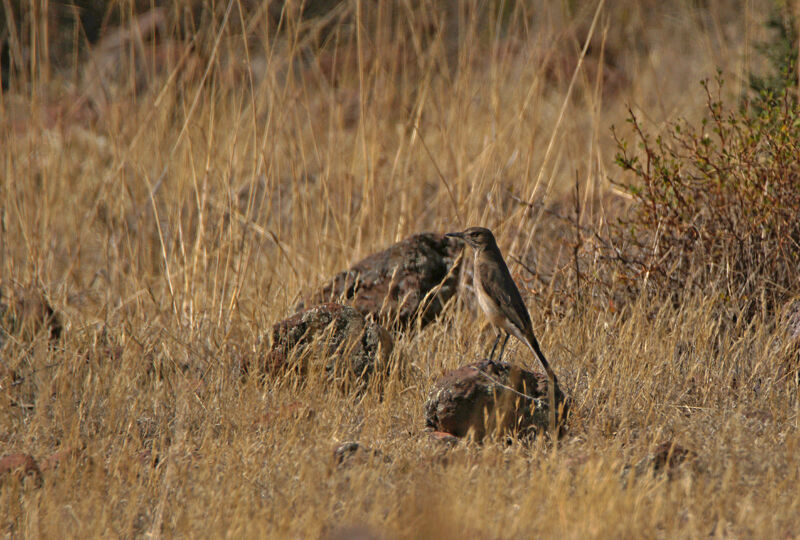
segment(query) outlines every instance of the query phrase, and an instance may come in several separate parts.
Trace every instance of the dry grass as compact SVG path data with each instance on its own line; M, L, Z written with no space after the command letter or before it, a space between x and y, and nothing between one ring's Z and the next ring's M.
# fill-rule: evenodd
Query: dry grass
M189 14L169 7L158 41L147 35L60 69L48 58L42 1L38 12L18 13L14 79L1 100L0 263L4 283L42 288L65 320L63 336L48 345L46 333L11 336L2 347L2 367L17 374L19 384L0 383L0 454L28 452L41 462L60 449L74 450L45 473L43 484L0 477L0 530L9 537L220 536L316 537L345 525L364 525L388 537L800 537L800 442L795 365L780 321L762 317L740 326L719 324L714 297L697 297L678 307L637 303L606 309L532 279L526 297L543 347L575 403L567 436L560 441L463 443L448 451L423 434L423 399L437 374L486 354L493 335L462 301L453 302L440 320L416 334L397 336L394 358L406 367L357 398L331 389L320 375L264 381L239 369L257 358L262 334L290 312L295 296L371 252L418 230L443 231L479 223L494 228L506 253L529 262L542 276L570 270L569 230L545 208L570 208L570 194L578 177L584 225L601 226L625 208L606 178L616 176L610 125L623 126L628 103L650 125L701 115L705 96L697 82L722 67L734 94L745 86L754 40L762 38L767 3L710 2L706 7L633 0L601 6L550 2L508 2L503 20L475 7L445 8L439 2L343 3L322 18L300 18L297 7L235 1ZM638 466L664 440L692 450L692 458L669 474L651 474ZM339 469L333 465L332 448L355 439L383 454ZM182 42L176 20L198 26ZM514 344L509 354L527 364L526 352ZM521 284L530 274L512 264ZM536 202L531 210L513 198ZM132 22L126 6L122 26Z

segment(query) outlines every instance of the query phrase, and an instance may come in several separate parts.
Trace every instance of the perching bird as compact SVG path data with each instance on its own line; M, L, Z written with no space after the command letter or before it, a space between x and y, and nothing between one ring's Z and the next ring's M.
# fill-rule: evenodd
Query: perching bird
M509 335L513 335L525 344L534 353L541 363L550 381L550 410L554 413L554 388L557 381L556 376L545 357L534 334L530 317L519 291L510 273L496 242L493 233L488 229L480 227L472 227L460 232L446 234L449 236L463 239L475 251L473 280L478 303L493 325L501 331L498 335L490 354L491 359L504 330L506 334L498 359L502 357Z

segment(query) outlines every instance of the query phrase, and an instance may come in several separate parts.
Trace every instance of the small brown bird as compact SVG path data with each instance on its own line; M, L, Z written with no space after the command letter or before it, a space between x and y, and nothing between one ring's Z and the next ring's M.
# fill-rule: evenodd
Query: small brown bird
M480 227L471 227L462 232L448 233L447 236L460 238L473 248L475 253L473 279L478 303L493 325L500 330L490 354L490 360L493 356L495 349L504 331L506 335L501 348L498 360L502 357L509 335L513 335L527 346L534 353L541 363L550 381L550 410L554 413L554 387L557 381L556 376L545 357L534 334L530 317L519 291L509 271L492 232L488 229Z

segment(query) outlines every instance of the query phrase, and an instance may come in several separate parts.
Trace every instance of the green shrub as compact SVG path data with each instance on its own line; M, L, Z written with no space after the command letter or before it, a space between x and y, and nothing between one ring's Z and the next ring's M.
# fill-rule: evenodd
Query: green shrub
M703 86L707 96L707 114L699 127L683 121L674 123L667 136L652 138L631 111L629 119L640 151L635 151L614 133L618 145L617 164L634 175L636 181L621 186L634 200L628 216L610 228L605 245L620 270L618 277L632 289L675 299L686 293L716 294L751 313L758 307L768 309L799 290L800 278L800 117L796 101L786 93L755 110L746 104L737 110L726 109L719 97L723 81L718 77L715 92L705 80Z
M752 105L754 109L759 111L765 106L775 106L782 99L786 98L796 100L796 93L798 86L798 42L797 21L787 6L780 6L776 5L767 21L767 28L772 31L771 39L757 45L756 49L766 61L770 69L766 74L758 75L751 73L749 77L749 84L752 96Z

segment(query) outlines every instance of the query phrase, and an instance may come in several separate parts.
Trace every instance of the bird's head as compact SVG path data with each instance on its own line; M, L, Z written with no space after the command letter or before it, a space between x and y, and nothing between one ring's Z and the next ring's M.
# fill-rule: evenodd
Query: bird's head
M481 227L471 227L461 232L447 233L446 236L459 238L463 240L474 249L484 249L496 245L496 242L493 234L489 229Z

